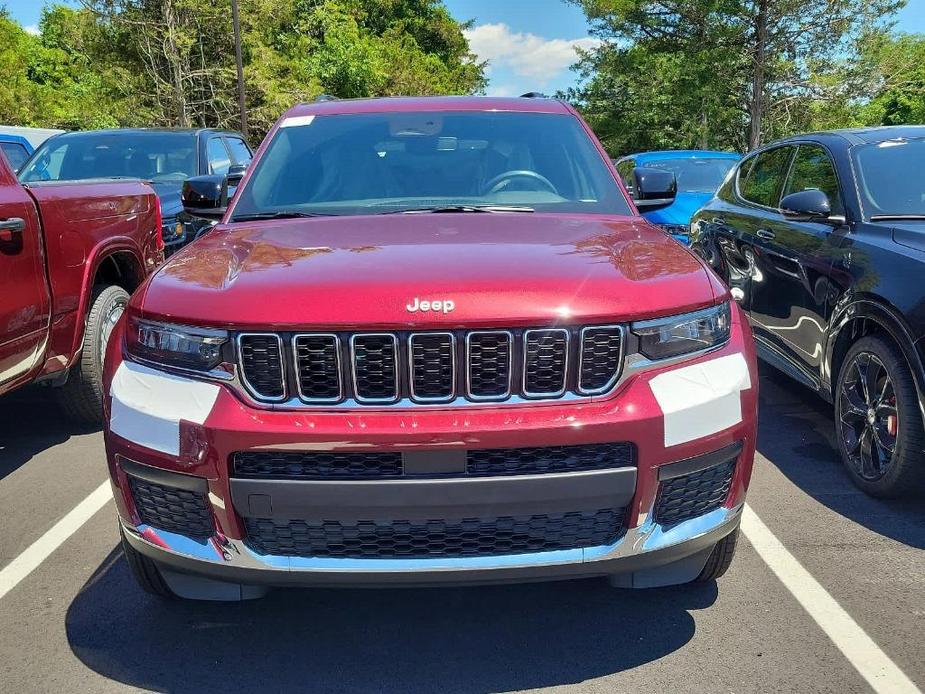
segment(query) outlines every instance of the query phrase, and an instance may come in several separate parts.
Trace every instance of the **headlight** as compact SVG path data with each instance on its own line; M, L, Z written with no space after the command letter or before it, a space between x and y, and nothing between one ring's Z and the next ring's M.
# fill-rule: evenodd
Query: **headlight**
M165 366L207 372L212 371L224 361L223 348L229 340L228 334L223 331L168 324L144 320L130 316L127 321L125 337L126 350L130 355Z
M728 302L721 305L696 312L647 321L632 323L632 332L639 337L639 351L650 359L664 359L702 350L722 344L728 340L730 333L730 308Z

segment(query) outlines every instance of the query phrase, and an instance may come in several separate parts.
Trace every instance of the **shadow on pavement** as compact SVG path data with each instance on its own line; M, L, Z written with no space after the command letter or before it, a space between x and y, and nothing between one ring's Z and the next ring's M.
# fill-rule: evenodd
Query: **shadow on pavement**
M925 548L925 506L920 498L882 500L869 497L853 485L843 465L836 445L832 406L807 389L765 364L761 364L758 451L794 483L817 501L866 528L915 548Z
M91 433L99 428L76 424L68 420L58 406L48 388L27 387L13 393L0 397L0 480L31 460L35 455L55 445L65 442L73 435Z
M570 684L632 668L676 651L694 636L695 624L690 612L712 606L717 596L716 583L664 590L616 591L600 580L472 588L330 590L277 590L260 601L228 604L160 601L141 592L133 582L120 550L115 549L70 605L66 620L67 639L74 654L95 672L124 684L166 692L241 691L313 691L488 692Z

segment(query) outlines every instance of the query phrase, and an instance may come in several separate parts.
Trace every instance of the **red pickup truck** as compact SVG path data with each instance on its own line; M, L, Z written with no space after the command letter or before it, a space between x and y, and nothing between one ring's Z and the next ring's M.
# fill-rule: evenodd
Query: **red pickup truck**
M133 296L110 341L106 363L106 446L128 564L144 589L163 596L240 599L260 595L268 586L517 581L606 575L617 586L643 587L715 580L732 560L755 448L757 393L755 350L747 323L725 287L703 261L640 216L637 209L670 205L676 186L672 173L637 167L633 202L598 142L571 106L553 99L436 97L320 102L294 107L271 130L228 205L228 181L217 176L189 179L183 196L187 211L222 218L214 230L167 261Z
M129 181L89 181L21 185L4 158L0 157L0 372L0 395L32 381L59 387L60 401L68 415L88 423L102 420L102 356L110 334L131 293L163 259L158 203L154 192L145 183Z

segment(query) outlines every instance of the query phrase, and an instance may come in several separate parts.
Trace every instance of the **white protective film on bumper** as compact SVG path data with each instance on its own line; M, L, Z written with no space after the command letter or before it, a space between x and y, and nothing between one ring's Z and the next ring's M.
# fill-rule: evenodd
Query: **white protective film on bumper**
M651 379L650 387L662 411L664 420L664 446L669 447L714 434L742 422L741 391L751 388L748 366L743 355L738 353L662 373Z
M110 428L112 432L138 445L174 455L179 455L179 427L180 419L202 425L211 411L218 396L219 385L179 377L124 360L114 375L110 391L112 398Z

